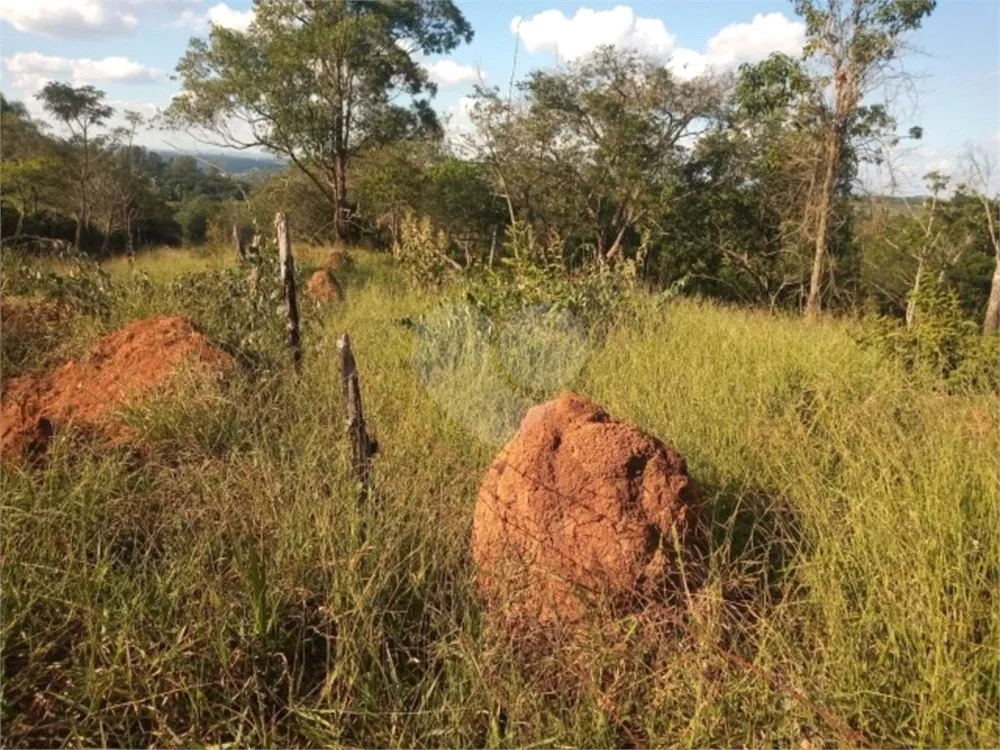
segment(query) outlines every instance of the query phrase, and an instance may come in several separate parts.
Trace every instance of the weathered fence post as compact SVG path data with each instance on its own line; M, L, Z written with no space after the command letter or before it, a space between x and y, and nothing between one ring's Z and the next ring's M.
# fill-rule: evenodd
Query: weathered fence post
M235 222L233 225L233 236L236 252L236 257L238 262L242 261L244 257L244 250L240 231L238 226Z
M296 371L300 371L302 355L294 271L294 262L292 254L289 229L287 219L283 212L277 212L275 219L275 228L277 236L279 249L280 274L286 306L288 341Z
M368 434L363 413L359 376L352 349L349 335L345 334L338 339L337 347L340 353L340 362L342 395L346 413L346 425L348 438L351 448L353 471L361 486L361 499L366 500L370 492L371 474L371 460L378 450L378 443Z

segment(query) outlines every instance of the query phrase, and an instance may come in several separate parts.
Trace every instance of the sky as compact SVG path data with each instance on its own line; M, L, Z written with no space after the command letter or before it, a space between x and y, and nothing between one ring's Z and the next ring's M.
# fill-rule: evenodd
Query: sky
M530 71L573 61L603 44L633 47L661 59L682 78L708 70L733 70L742 62L755 62L776 51L794 54L801 50L805 28L788 0L634 0L624 3L565 0L457 0L476 33L473 41L449 54L422 60L439 89L434 105L457 131L468 125L469 96L476 81L504 88ZM0 90L9 98L23 100L33 115L45 118L35 94L50 79L95 86L105 91L109 102L120 114L129 108L151 117L181 88L172 75L192 36L205 36L213 23L243 30L253 18L250 0L5 0L0 0ZM906 70L916 76L914 90L894 99L901 133L918 124L924 129L922 141L901 143L893 157L899 193L920 192L921 176L931 169L961 175L963 153L970 145L1000 156L1000 4L995 0L938 0L937 8L911 40L916 51L905 58ZM205 149L185 133L151 130L140 133L139 142L154 149ZM884 192L890 188L885 169L865 173L868 188Z

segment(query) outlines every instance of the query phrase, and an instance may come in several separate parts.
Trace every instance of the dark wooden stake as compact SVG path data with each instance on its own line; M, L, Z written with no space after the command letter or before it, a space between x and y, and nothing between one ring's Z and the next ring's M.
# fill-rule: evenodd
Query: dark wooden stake
M275 226L279 249L280 273L284 298L286 303L288 344L291 351L296 372L300 372L302 354L296 291L294 275L294 262L291 249L290 233L286 216L283 212L277 212L275 219Z
M342 395L346 413L346 424L348 439L351 446L353 471L361 486L361 499L365 500L369 496L371 479L371 460L378 450L378 443L368 434L363 412L359 377L349 335L345 333L337 342L340 358Z

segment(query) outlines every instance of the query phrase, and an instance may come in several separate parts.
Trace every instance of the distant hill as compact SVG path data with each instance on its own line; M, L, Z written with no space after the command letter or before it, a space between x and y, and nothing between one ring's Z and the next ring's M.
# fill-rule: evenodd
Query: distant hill
M223 152L167 150L160 150L156 152L166 160L183 155L195 157L202 168L207 169L211 163L216 165L224 172L232 177L249 178L262 175L283 169L287 165L284 161L268 155L252 154L239 154Z

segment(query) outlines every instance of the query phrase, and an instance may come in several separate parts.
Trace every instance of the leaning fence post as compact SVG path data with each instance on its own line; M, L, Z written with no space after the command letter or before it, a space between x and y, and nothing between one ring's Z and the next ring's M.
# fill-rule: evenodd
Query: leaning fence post
M283 212L277 212L275 219L275 226L279 249L280 273L283 293L286 305L288 344L292 353L293 361L296 371L300 371L302 354L294 272L294 262L292 254L289 229L287 219Z
M352 469L361 486L361 500L365 499L369 496L371 479L371 460L378 449L378 443L368 434L363 413L359 377L349 335L345 334L338 339L337 345L340 355L341 385L343 401L345 406L347 435L351 446Z

